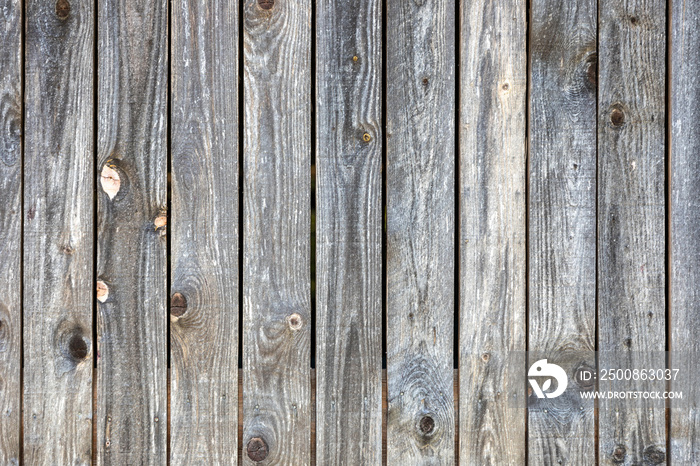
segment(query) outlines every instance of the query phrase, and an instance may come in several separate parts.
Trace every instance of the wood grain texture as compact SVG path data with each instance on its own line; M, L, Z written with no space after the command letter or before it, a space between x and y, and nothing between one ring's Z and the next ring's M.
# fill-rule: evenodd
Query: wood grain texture
M387 2L387 317L388 428L387 439L387 464L453 464L455 460L453 392L454 286L455 190L455 4L444 0L428 0L419 2Z
M670 88L671 109L668 116L670 120L671 194L670 200L671 236L671 269L670 273L671 289L670 329L671 367L680 367L688 376L696 371L700 349L700 342L697 337L700 333L700 264L700 159L700 133L697 124L700 113L700 86L697 78L700 73L700 18L696 13L698 3L691 1L673 1L671 13ZM681 389L686 400L678 403L679 409L673 409L670 415L670 463L675 465L686 464L700 464L700 395L694 382L698 378L686 376L687 382L671 384L674 390Z
M310 460L310 338L311 326L310 303L310 101L311 2L304 0L275 0L270 9L266 1L246 0L244 6L244 212L243 341L244 401L243 464L289 464L308 464Z
M460 294L460 327L459 464L464 465L525 465L525 412L507 405L513 394L509 391L514 374L508 374L508 351L525 351L526 257L526 107L527 88L526 3L521 0L509 0L499 2L479 1L461 4L460 15L460 84L459 125L460 147L460 263L459 272Z
M167 311L166 230L167 125L168 13L166 0L105 0L98 3L98 166L98 226L97 277L109 291L99 299L97 321L98 355L97 369L96 444L97 464L166 464L167 398Z
M542 352L549 358L564 356L565 363L558 361L572 381L580 361L577 352L595 350L596 272L596 171L597 5L595 1L537 0L532 4L530 38L531 81L529 133L530 171L529 220L529 351ZM563 397L536 403L531 398L528 419L529 462L535 464L595 464L595 451L593 403L582 403L580 397Z
M339 2L331 0L320 0L317 4L317 186L316 190L317 266L317 354L316 465L381 464L382 405L381 386L382 342L382 238L381 233L382 201L381 54L381 2L376 0Z
M172 146L171 278L171 377L170 460L172 464L227 464L237 455L238 303L238 95L238 1L175 0L172 4L172 49L171 142ZM185 303L178 302L178 294L184 297Z
M91 405L93 366L92 316L93 294L93 168L94 162L93 93L94 4L76 3L68 10L58 10L53 2L26 1L25 101L24 211L24 463L41 465L58 464L89 465L92 452L92 417Z
M665 182L665 60L666 2L655 0L613 1L600 3L598 126L598 167L599 179L598 218L599 304L598 331L600 350L600 367L663 368L665 364ZM624 464L637 464L651 461L656 464L665 464L666 440L664 400L602 400L599 404L599 456L601 465L619 462L612 455L615 450L625 450ZM633 387L643 391L648 384L635 382Z
M0 52L0 255L3 259L0 263L0 380L2 388L0 392L0 444L0 464L18 465L20 457L20 401L22 388L20 384L21 360L21 292L22 280L20 263L22 259L22 135L22 5L19 0L6 0L0 3L0 43L4 44Z

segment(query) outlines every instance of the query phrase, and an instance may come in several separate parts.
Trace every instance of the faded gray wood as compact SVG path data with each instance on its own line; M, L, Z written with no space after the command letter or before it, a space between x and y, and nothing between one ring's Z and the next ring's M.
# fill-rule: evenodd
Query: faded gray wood
M387 275L387 356L388 392L387 464L453 464L455 460L453 390L454 289L455 193L455 4L444 0L428 0L424 2L388 2L387 7Z
M310 429L311 421L309 369L311 320L310 309L310 92L311 2L303 0L244 0L244 145L243 320L243 464L308 464L310 460Z
M381 465L382 407L381 383L382 353L382 192L381 61L381 2L377 0L339 2L331 0L320 0L317 4L317 156L316 221L317 259L316 278L317 316L316 465L365 464Z
M20 408L21 392L20 377L21 365L21 307L22 209L22 79L22 3L18 0L6 0L2 8L3 14L0 18L0 43L4 44L0 52L0 258L0 350L0 379L3 383L0 396L0 427L0 464L18 465L20 457Z
M172 71L171 122L172 172L171 251L172 271L170 317L171 325L170 460L172 464L227 464L237 455L238 391L238 137L238 2L234 0L211 2L204 0L177 0L172 3Z
M596 276L596 177L597 2L591 1L536 0L531 6L531 81L529 135L530 170L529 221L529 350L550 358L568 372L572 390L576 388L575 373L582 361L578 352L595 350ZM532 395L529 400L528 428L529 462L533 464L595 464L594 403L584 401L576 394L549 400L538 400ZM528 362L533 363L541 357L536 356Z
M94 284L93 275L93 169L94 163L93 94L94 4L90 3L47 2L31 0L26 3L24 205L24 324L23 333L24 355L24 463L40 465L58 464L89 465L92 453L92 392L93 358L92 313Z
M673 1L671 13L670 90L671 105L669 117L671 122L670 133L671 187L670 206L671 232L671 268L670 273L671 289L670 330L671 368L680 368L683 382L671 382L673 390L682 390L685 400L671 403L675 408L670 414L670 463L675 465L686 464L700 464L700 395L695 381L700 350L700 269L700 165L700 132L697 127L700 114L700 86L698 80L700 73L700 18L697 14L698 3L693 1Z
M97 335L98 339L96 429L96 464L166 464L167 398L167 310L166 231L167 121L168 13L166 0L101 0L98 5L98 188L98 249L97 254L98 296Z
M459 133L460 139L460 269L460 333L459 456L461 465L520 465L526 462L525 412L508 405L514 394L513 388L523 386L511 382L518 374L509 373L509 351L525 351L526 257L526 99L527 93L526 2L522 0L506 0L498 2L482 1L461 4Z
M599 304L598 331L601 368L665 368L665 363L665 162L665 62L666 2L659 0L637 1L613 1L600 3L598 127L598 218ZM664 400L601 400L599 404L599 456L601 464L614 464L624 455L624 464L665 463L666 441ZM630 387L642 391L651 384L635 381ZM609 387L601 382L601 390Z

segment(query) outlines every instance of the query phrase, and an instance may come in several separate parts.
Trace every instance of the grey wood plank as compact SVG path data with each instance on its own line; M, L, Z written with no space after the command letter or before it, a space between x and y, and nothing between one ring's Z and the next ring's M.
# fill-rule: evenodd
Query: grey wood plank
M317 134L316 177L317 310L316 465L381 464L382 407L381 380L382 358L382 176L381 172L383 131L381 127L382 62L381 51L382 4L379 0L338 2L330 0L320 0L317 4Z
M598 324L600 367L665 368L665 158L666 2L658 0L613 1L600 3L598 126L598 177L599 181L598 212L599 309ZM601 464L665 463L666 445L664 400L602 400L599 404L599 456ZM635 382L634 388L643 390L648 384Z
M455 185L455 44L456 10L454 3L443 0L428 0L420 2L387 2L387 187L387 359L388 391L387 464L453 464L455 460L453 392L454 291Z
M513 373L509 373L509 351L525 351L526 259L526 103L527 93L526 2L521 0L495 2L481 1L460 4L460 103L459 107L460 167L460 262L459 273L460 287L459 456L461 465L520 465L526 462L525 413L510 406Z
M310 302L310 111L311 93L310 80L311 2L304 0L246 0L244 6L244 186L243 365L243 464L308 464L310 460L310 339L311 325Z
M576 352L595 350L596 276L596 179L597 1L536 0L532 5L530 38L531 80L529 133L530 173L529 216L529 323L528 350L564 360L556 361L566 371L570 380L574 380L577 368L582 362ZM537 401L531 396L529 401L528 428L529 462L535 464L595 464L594 416L593 403L583 403L579 396Z
M93 3L46 2L31 0L26 2L24 205L24 388L24 463L29 464L90 464L92 452L92 412L93 342L92 330L94 234L93 192L94 142L93 113L94 33L95 13Z
M0 377L3 389L0 393L0 412L5 413L0 418L0 464L19 465L20 453L20 413L21 387L20 382L21 360L21 304L22 212L21 204L22 194L22 44L22 3L18 0L7 0L4 5L3 15L0 19L0 43L4 44L0 52L0 148L0 255L3 259L0 263L0 349Z
M164 0L101 0L98 4L98 190L97 195L98 225L97 278L103 290L98 300L97 329L98 342L96 428L96 464L166 464L167 398L167 288L166 254L167 206L166 184L167 170L167 136L168 3Z
M671 107L669 117L671 124L670 129L671 191L670 204L671 226L671 268L670 273L671 289L670 330L671 368L681 367L688 382L672 383L672 389L683 389L684 400L670 414L670 464L700 464L700 398L693 380L700 351L700 300L698 295L700 279L700 192L700 139L697 122L700 109L700 86L697 78L700 71L700 17L694 13L698 6L696 1L673 1L671 12L670 89Z
M238 1L174 0L172 6L171 145L172 149L171 254L171 377L170 460L172 464L227 464L237 455L238 339L238 94Z

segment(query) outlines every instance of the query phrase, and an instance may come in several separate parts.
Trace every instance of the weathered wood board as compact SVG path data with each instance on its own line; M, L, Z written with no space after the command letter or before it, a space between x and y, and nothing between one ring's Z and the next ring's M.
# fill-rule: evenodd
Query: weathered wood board
M165 464L167 460L167 302L167 177L168 3L164 0L103 0L98 3L98 102L97 213L97 277L98 283L97 348L96 464Z
M455 43L456 9L453 3L442 0L428 0L420 3L394 2L387 3L387 80L386 84L387 154L386 168L387 252L387 355L388 390L387 464L453 464L455 460L455 412L453 408L453 381L455 298L455 152Z
M171 337L170 464L226 464L237 456L238 338L238 156L238 0L226 0L212 3L204 0L177 0L172 2L171 145L172 194L170 224L171 244L171 284L170 307Z
M381 106L382 86L381 2L376 0L339 2L322 0L317 3L317 77L316 230L317 257L316 278L317 319L316 460L317 465L381 464L382 406L381 384L382 352L382 151L383 139Z
M93 77L95 72L93 59L95 11L92 3L43 2L32 0L26 2L24 196L24 286L23 290L24 400L23 463L36 465L65 464L87 465L92 461L93 297L94 220L93 207L94 172Z
M459 155L459 206L460 210L459 255L460 322L459 367L459 463L464 465L505 464L520 465L526 462L525 411L509 405L513 374L508 372L509 351L525 351L526 261L526 100L527 94L526 1L508 0L499 2L480 1L460 4Z
M601 368L664 368L666 335L665 290L666 281L665 244L665 105L666 1L614 1L600 3L598 121L598 277L598 333ZM623 456L624 464L665 463L666 449L666 430L664 400L602 400L599 404L598 454L601 464L614 464ZM636 382L634 388L643 390L646 384Z
M310 460L310 338L311 332L310 297L310 223L311 35L311 2L299 0L245 0L243 25L244 41L244 140L243 311L243 464L308 464Z

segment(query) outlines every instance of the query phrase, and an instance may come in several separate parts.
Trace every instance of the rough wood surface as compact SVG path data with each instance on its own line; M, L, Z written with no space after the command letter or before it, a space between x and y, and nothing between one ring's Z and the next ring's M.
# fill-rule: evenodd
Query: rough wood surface
M565 353L595 350L596 276L596 73L597 7L595 1L536 0L532 5L530 37L531 80L529 138L530 171L529 220L529 351L544 352L543 357L560 357ZM531 464L595 464L594 403L582 403L580 397L562 397L536 403L531 398L528 419L528 457ZM567 356L566 363L558 361L572 380L579 364L578 355Z
M598 219L599 302L598 331L601 368L665 368L665 162L665 60L666 2L659 0L612 1L600 3L598 130L598 170L599 176ZM664 400L602 400L599 404L599 457L601 464L619 463L617 456L624 456L623 464L665 464L666 438ZM636 382L631 387L642 391L648 384ZM601 390L609 385L601 383Z
M67 9L58 9L54 2L26 1L24 207L24 463L40 465L59 464L86 465L90 463L92 450L92 414L91 407L93 360L92 312L93 300L93 159L93 92L94 4L78 3Z
M243 343L244 401L243 464L308 464L310 460L310 388L309 371L311 319L310 310L310 101L311 2L299 0L244 0L244 210Z
M172 464L225 464L237 456L238 304L238 62L238 1L175 0L172 4L172 93L171 97L172 197L170 229L171 235L171 357L170 460Z
M381 464L381 443L382 285L382 145L383 131L381 127L381 2L376 0L339 2L330 0L320 0L317 4L317 155L316 216L317 264L316 272L317 322L317 354L316 465Z
M387 182L387 335L388 409L387 464L453 464L455 460L453 392L454 286L455 190L455 5L445 0L427 0L423 2L389 2L387 6Z
M0 379L2 386L0 396L0 425L0 464L18 465L20 458L20 402L22 388L20 384L21 329L21 307L22 214L22 79L22 5L20 0L6 0L3 6L3 14L0 18L0 43L4 44L0 52L0 258L0 349Z
M697 79L700 72L700 17L695 13L699 3L691 1L673 1L671 14L670 89L671 106L669 115L670 125L671 194L670 198L671 236L671 268L670 272L671 288L670 330L671 368L681 367L685 382L671 384L674 390L681 389L686 400L677 403L678 409L673 409L670 415L670 463L674 465L689 464L700 464L700 394L694 381L700 352L700 276L700 172L700 132L697 125L700 114L700 84Z
M461 2L460 87L459 121L460 151L460 227L459 246L460 326L459 465L522 465L526 462L525 412L508 405L514 374L508 374L508 351L525 351L526 257L526 98L527 94L526 3L522 0Z
M165 0L105 0L98 2L98 150L97 169L98 225L97 280L108 290L98 298L97 333L98 339L96 429L97 464L166 464L167 398L166 388L167 370L166 243L167 221L166 177L167 173L167 131L168 5Z

